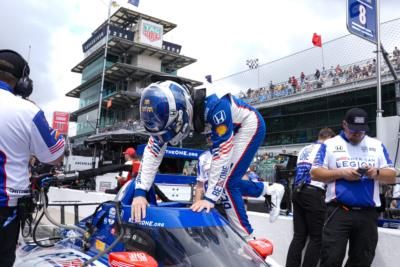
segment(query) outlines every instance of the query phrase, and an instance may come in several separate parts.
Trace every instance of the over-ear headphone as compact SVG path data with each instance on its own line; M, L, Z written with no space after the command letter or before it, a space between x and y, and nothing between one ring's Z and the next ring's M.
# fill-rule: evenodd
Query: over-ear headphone
M195 132L200 133L204 132L206 118L205 117L205 106L206 90L207 89L204 88L200 89L194 89L191 96L193 100L193 124Z
M30 70L28 63L25 60L20 54L12 50L0 50L0 57L1 60L3 57L1 54L5 54L8 53L13 55L15 57L5 56L4 55L5 61L9 61L9 63L14 66L13 67L5 71L10 73L14 75L18 79L13 93L16 95L20 95L21 97L25 98L29 97L33 90L33 81L29 78Z
M18 80L14 89L14 94L19 95L24 98L26 98L30 96L33 90L33 83L31 79L29 78L29 74L26 74L25 71L25 67L23 73L23 76Z

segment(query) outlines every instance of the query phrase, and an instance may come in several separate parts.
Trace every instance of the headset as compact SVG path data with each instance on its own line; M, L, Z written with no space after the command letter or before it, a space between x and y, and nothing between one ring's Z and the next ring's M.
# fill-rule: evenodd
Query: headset
M29 78L29 74L26 74L25 70L27 69L25 67L23 71L23 76L18 80L16 85L14 89L14 94L19 95L23 98L25 99L29 97L31 94L33 90L33 83L31 79Z
M30 69L28 64L22 56L18 53L12 50L0 50L0 54L5 53L10 53L16 56L18 62L8 62L16 67L20 69L14 70L10 69L10 71L5 70L3 71L8 72L14 75L18 79L13 92L16 95L18 95L25 99L29 97L31 94L33 90L33 83L31 79L29 77Z
M206 91L205 87L200 89L193 89L192 92L191 96L194 103L193 104L193 126L196 133L203 133L205 129L205 119L206 121L205 114L205 105Z

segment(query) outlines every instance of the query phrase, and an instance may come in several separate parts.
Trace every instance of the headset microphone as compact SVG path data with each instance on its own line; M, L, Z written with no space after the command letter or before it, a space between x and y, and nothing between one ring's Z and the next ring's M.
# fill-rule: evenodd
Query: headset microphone
M1 70L7 72L11 74L18 79L13 93L22 97L25 98L29 97L33 90L33 81L29 78L30 70L29 65L21 55L16 52L12 50L0 50L0 59L8 63L2 66Z

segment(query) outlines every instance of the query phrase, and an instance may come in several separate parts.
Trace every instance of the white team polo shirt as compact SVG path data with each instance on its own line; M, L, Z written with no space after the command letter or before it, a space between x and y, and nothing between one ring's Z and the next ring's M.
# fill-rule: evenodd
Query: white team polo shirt
M322 167L328 169L351 168L355 169L368 166L378 168L389 168L393 169L393 164L384 145L378 140L370 137L366 135L360 143L356 145L350 144L343 132L333 138L327 140L322 144L312 168ZM379 182L364 176L358 181L349 181L344 179L340 179L327 183L326 200L327 203L334 200L349 206L360 207L379 207L381 204L379 196Z
M37 106L30 102L14 95L8 85L0 81L0 183L0 206L16 206L18 198L29 194L29 176L28 165L31 155L36 156L41 162L48 163L58 159L64 152L64 138L51 128L46 120L43 112Z

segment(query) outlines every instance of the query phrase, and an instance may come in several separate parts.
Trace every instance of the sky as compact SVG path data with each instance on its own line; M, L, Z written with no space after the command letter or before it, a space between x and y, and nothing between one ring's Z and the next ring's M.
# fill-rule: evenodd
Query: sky
M247 69L246 60L257 58L262 64L294 53L312 47L311 39L314 32L321 33L323 43L349 33L346 28L345 0L221 0L141 0L138 8L128 4L126 0L118 0L119 5L178 24L175 29L164 36L164 40L182 45L181 54L198 59L197 62L179 71L178 75L202 81L207 74L212 74L215 80ZM1 0L0 5L2 23L0 23L0 49L14 49L29 60L34 87L34 91L31 97L45 112L50 123L53 111L64 111L71 112L78 109L78 100L64 95L80 84L81 75L71 72L72 68L83 59L82 44L100 24L106 20L109 0L17 0L11 1ZM381 0L381 22L400 17L400 3L396 0Z

